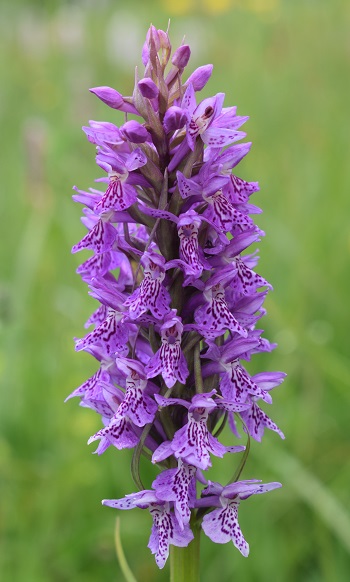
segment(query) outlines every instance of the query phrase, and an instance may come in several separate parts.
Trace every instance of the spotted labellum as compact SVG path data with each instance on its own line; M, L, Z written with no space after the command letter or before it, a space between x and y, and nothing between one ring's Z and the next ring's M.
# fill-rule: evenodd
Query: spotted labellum
M231 541L244 557L250 552L238 522L238 507L243 500L282 486L277 482L262 484L257 480L240 480L249 449L250 438L260 442L267 428L284 438L283 433L264 410L272 403L271 390L280 384L286 375L281 372L261 372L251 376L246 365L254 354L275 349L257 325L265 312L263 304L271 285L254 271L259 258L248 248L265 234L255 225L251 216L262 211L250 202L250 196L259 190L258 182L249 182L236 173L238 164L248 153L252 144L244 141L246 133L240 129L249 118L237 115L236 107L224 106L224 92L202 100L197 95L212 75L212 65L201 66L188 76L185 72L191 49L184 43L172 54L168 33L150 26L142 52L144 72L137 71L132 96L125 96L105 85L90 90L110 108L124 113L124 123L118 127L112 122L91 121L84 131L89 141L95 144L100 186L86 191L75 188L74 200L84 205L83 223L88 231L72 252L93 251L77 270L99 305L86 324L90 331L75 343L76 351L86 350L98 361L97 371L68 397L80 397L81 405L101 414L102 428L88 440L99 443L95 452L102 455L109 447L132 449L131 469L137 491L119 499L105 499L102 504L122 510L137 508L150 511L153 522L149 546L160 569L167 561L170 546L187 547L199 530L219 545ZM208 478L213 458L229 454L234 475L224 486ZM143 485L138 466L142 454L160 470L148 489ZM218 438L226 424L230 442L224 445Z

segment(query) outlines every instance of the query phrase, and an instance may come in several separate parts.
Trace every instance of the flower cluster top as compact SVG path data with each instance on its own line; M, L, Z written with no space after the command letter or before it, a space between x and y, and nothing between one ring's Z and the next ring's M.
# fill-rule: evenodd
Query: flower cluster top
M82 406L91 408L102 416L103 427L88 442L98 441L97 453L101 454L110 446L133 449L132 472L139 491L117 500L103 500L104 504L121 509L148 508L154 520L149 546L160 568L164 566L171 545L187 546L193 537L191 525L200 523L206 535L218 544L231 541L245 557L250 549L238 525L237 510L240 500L279 487L279 483L261 484L258 480L238 481L247 453L241 445L224 446L217 438L227 421L235 440L239 439L237 420L249 438L260 441L266 427L284 438L282 432L260 407L259 402L272 403L270 391L282 382L285 375L280 372L261 372L252 377L242 364L254 354L275 348L256 326L265 312L262 304L271 285L254 270L259 257L244 252L264 234L249 216L261 212L249 199L258 189L258 182L248 182L236 175L236 167L249 151L251 144L242 141L246 135L240 128L248 118L236 114L236 107L225 107L223 92L201 101L195 96L206 84L212 74L212 65L200 66L188 77L183 75L190 57L190 47L184 43L172 55L168 33L150 26L142 53L145 70L141 79L137 71L133 96L125 97L111 87L98 87L90 90L110 108L125 112L125 123L119 127L110 122L91 121L84 131L97 150L96 162L104 174L97 180L106 184L104 189L77 190L73 198L85 206L82 221L89 232L73 248L73 252L89 249L94 252L77 270L100 305L85 325L93 330L76 342L76 349L90 352L100 364L97 372L70 395L80 397ZM211 457L240 453L244 455L233 478L226 487L207 479L204 474L211 466ZM141 453L147 456L162 469L149 490L143 486L138 469Z

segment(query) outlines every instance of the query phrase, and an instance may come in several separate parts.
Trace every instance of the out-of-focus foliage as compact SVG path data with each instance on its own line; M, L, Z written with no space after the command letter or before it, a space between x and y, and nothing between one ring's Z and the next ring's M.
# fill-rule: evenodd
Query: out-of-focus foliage
M239 114L252 116L246 130L254 148L239 169L243 178L260 181L261 191L254 200L265 210L258 223L268 234L260 246L260 271L276 288L267 300L266 335L281 346L272 356L254 358L249 371L281 369L289 374L284 386L275 391L274 418L288 438L282 443L276 434L267 434L262 444L254 443L243 477L282 481L285 488L241 505L240 523L251 547L251 556L244 560L231 545L219 547L202 537L202 581L207 582L220 573L220 580L328 582L348 580L350 565L349 483L350 479L349 392L350 372L348 324L350 182L349 137L350 3L339 0L187 0L119 3L105 0L97 2L7 2L0 21L1 209L1 260L0 307L2 343L0 365L2 380L0 418L1 580L15 582L86 582L122 580L115 556L113 534L116 512L100 506L101 498L118 497L135 490L129 472L130 452L110 450L100 458L93 457L85 441L99 428L97 416L73 402L63 405L64 397L96 370L90 355L74 353L73 337L84 335L83 323L96 306L74 271L81 257L70 256L70 248L84 233L78 206L71 202L71 185L88 188L100 174L94 164L94 151L79 129L89 119L120 121L120 117L97 101L88 91L89 86L110 85L128 95L133 85L133 67L140 62L141 45L150 22L163 29L170 15L173 44L180 43L184 33L193 50L192 67L211 62L216 66L205 95L226 91L226 105L237 104ZM120 514L124 551L138 581L167 581L168 570L158 571L147 547L150 526L148 512ZM227 480L234 469L229 460L215 464L211 478ZM144 466L143 479L150 484L153 474Z

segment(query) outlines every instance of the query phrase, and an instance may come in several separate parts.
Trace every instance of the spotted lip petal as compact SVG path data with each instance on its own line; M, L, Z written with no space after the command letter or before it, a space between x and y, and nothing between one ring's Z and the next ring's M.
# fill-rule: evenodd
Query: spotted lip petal
M179 404L188 408L188 422L174 434L173 440L162 443L154 453L152 459L153 462L158 462L168 457L172 454L178 459L188 464L204 470L211 466L210 454L222 458L226 452L241 452L245 447L227 447L223 445L212 435L208 429L207 422L209 414L218 406L212 397L216 394L216 390L212 390L211 392L202 394L197 394L192 398L191 403L175 398L165 398L160 396L156 396L157 402L164 406Z
M125 302L124 305L129 308L129 315L132 320L136 320L141 315L145 313L149 310L155 318L161 320L165 314L169 312L170 308L170 296L166 288L161 285L162 277L155 279L148 275L145 275L145 277L141 284L140 288L135 291Z
M130 419L136 426L141 427L145 426L148 422L153 422L157 409L157 405L153 399L144 392L147 386L147 381L141 379L135 375L130 375L126 380L126 392L123 400L118 408L118 414L124 417L128 416Z
M182 323L179 317L175 316L171 317L169 313L169 317L165 316L165 322L160 328L160 332L162 344L160 348L148 363L145 369L148 378L152 378L161 373L165 383L168 388L172 388L177 380L184 385L189 372L185 358L181 349L181 337L183 329Z
M202 528L205 533L212 541L222 544L232 541L236 548L241 552L243 556L247 557L249 553L249 546L243 535L238 522L238 507L241 501L246 499L252 495L264 493L272 490L281 487L281 484L276 482L264 484L257 480L241 481L233 483L225 487L215 483L210 485L202 492L204 496L208 495L207 499L204 498L199 506L214 506L219 502L221 507L210 512L203 516Z
M110 183L102 199L98 203L95 208L95 212L102 213L111 210L122 211L127 209L135 203L137 199L136 189L128 184L123 184L118 177L111 176Z
M209 288L207 292L207 300L205 304L196 309L194 317L196 324L196 329L207 339L214 339L222 335L228 329L233 332L235 332L244 337L247 337L248 333L238 322L232 314L227 305L223 288L218 284L212 288Z
M101 439L107 440L109 444L111 444L120 450L126 448L133 448L139 443L139 436L134 431L130 420L126 417L120 417L116 415L105 428L100 430L96 433L88 440L88 444L96 440Z
M208 207L205 211L204 215L214 223L217 227L226 231L232 231L234 227L239 227L240 231L245 230L249 230L253 228L254 224L251 218L243 214L233 206L231 202L227 199L222 190L219 190L211 196L207 196L206 199L208 203Z
M207 514L203 517L202 528L205 533L210 539L216 543L223 544L232 541L235 546L245 558L249 553L249 546L244 537L238 523L238 509L236 504L228 504L225 508L215 510Z
M123 314L119 314L116 312L111 312L105 320L98 327L83 338L76 341L76 351L84 350L91 345L102 345L107 355L109 355L117 352L125 356L128 352L127 342L129 337L130 327L129 325L123 323Z
M78 244L74 245L72 249L72 254L84 249L90 249L94 250L96 254L100 254L110 250L112 247L117 235L116 229L110 224L104 221L99 220L93 228Z
M87 380L80 386L73 391L65 400L66 401L73 397L80 396L78 397L83 397L97 386L101 381L105 382L109 380L109 374L101 368L99 368L96 373Z
M263 399L266 402L271 403L272 399L270 395L259 387L252 379L243 367L240 365L238 360L236 360L231 363L226 365L226 370L222 376L220 387L222 393L225 398L231 401L241 402L245 402L248 395Z
M244 422L247 430L250 436L259 442L261 442L264 433L265 427L275 432L283 439L285 438L284 434L279 428L258 405L253 401L249 409L242 412L241 415Z
M149 508L153 519L153 526L148 546L155 557L157 565L161 569L163 568L169 555L169 545L173 544L179 547L186 547L192 540L194 536L187 523L182 530L179 525L173 512L170 511L169 503L153 505Z
M95 255L91 257L83 263L77 268L77 273L80 274L83 280L88 283L93 279L97 277L102 277L106 275L109 271L114 269L120 266L120 253L116 253L112 251L107 251L107 252Z
M139 288L135 290L125 302L124 306L129 307L129 317L134 321L141 315L149 310L156 319L161 320L170 310L169 306L171 301L168 290L162 285L165 275L165 262L162 256L146 252L141 259L144 265L144 278Z
M237 274L230 284L233 289L238 293L245 295L255 292L258 288L265 287L272 289L272 285L262 277L256 273L245 264L244 260L237 257L235 261L236 266L237 270Z
M174 502L174 510L180 527L183 531L185 525L189 523L191 514L190 508L194 503L196 497L195 482L196 467L187 464L179 459L177 468L166 470L159 474L151 486L155 489L157 498L166 501L170 501Z

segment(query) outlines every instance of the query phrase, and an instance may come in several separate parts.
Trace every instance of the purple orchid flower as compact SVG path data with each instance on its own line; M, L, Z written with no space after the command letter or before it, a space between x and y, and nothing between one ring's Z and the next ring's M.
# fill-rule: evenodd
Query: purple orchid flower
M158 499L165 501L173 501L175 515L181 529L184 529L185 525L189 523L191 515L191 510L194 506L196 498L196 477L197 467L188 464L179 458L177 468L169 469L160 473L152 484Z
M114 241L116 240L117 232L115 228L108 222L101 219L97 223L79 243L73 246L72 251L74 253L84 249L92 249L97 255L103 253L112 249Z
M140 149L136 149L124 160L117 154L107 156L101 153L97 153L97 163L108 173L109 185L103 197L96 205L94 209L97 214L112 210L125 210L137 201L137 193L134 187L126 182L129 177L129 173L141 167L147 163L147 157Z
M254 224L251 218L237 209L228 196L225 195L224 189L229 180L228 176L218 176L214 174L206 176L206 172L199 173L197 179L189 179L184 177L179 170L177 173L179 192L183 198L191 197L191 199L197 202L202 200L206 206L203 215L216 227L220 230L231 231L238 228L238 233L253 228ZM201 177L204 181L199 181Z
M173 310L164 317L164 322L160 328L160 332L162 344L160 348L148 363L145 369L148 378L153 378L161 373L165 383L168 388L172 388L177 381L184 385L189 374L186 360L181 350L181 338L183 329L183 325L180 318L175 315L177 311Z
M284 433L279 428L256 403L258 397L252 394L250 407L241 413L241 417L245 424L244 430L248 432L250 436L259 442L261 442L265 428L267 428L275 432L283 439L285 438ZM268 372L257 374L250 379L265 393L275 387L282 383L286 375L281 372Z
M133 448L139 443L139 435L134 430L134 425L128 417L120 416L117 413L110 418L102 418L106 425L105 428L102 429L89 438L88 443L89 444L94 441L100 439L100 443L95 452L100 455L112 444L119 450L126 448Z
M198 215L194 210L189 210L178 218L177 225L179 240L179 259L175 259L167 263L167 268L178 266L185 272L184 286L190 285L201 276L204 269L210 270L211 266L206 258L202 249L198 242L199 230L201 224L203 220L202 216Z
M144 267L144 278L139 288L125 301L124 305L129 308L129 316L133 321L148 310L150 310L153 316L160 320L170 311L170 296L166 288L162 285L165 275L165 261L162 256L151 252L145 252L141 258L140 262Z
M103 505L123 510L131 509L137 507L144 509L148 508L151 514L153 521L153 526L148 546L155 556L156 562L159 568L163 568L169 555L169 549L170 543L179 547L185 547L193 540L193 535L188 525L186 525L181 529L173 512L170 503L162 501L157 497L156 493L150 490L145 490L138 493L128 495L123 499L106 499L102 501Z
M154 395L157 390L156 386L151 384L147 381L144 366L137 361L134 361L127 358L118 357L117 362L117 366L126 376L125 385L126 383L126 390L124 398L118 408L118 415L123 416L128 416L136 426L143 427L148 423L153 421L158 407L156 403L153 399L150 394Z
M238 453L234 475L241 475L250 447L236 444L241 436L261 442L267 428L284 438L284 434L260 406L260 401L272 404L271 392L286 376L281 372L259 372L251 376L248 363L259 352L269 353L275 347L256 326L266 312L264 301L273 286L255 270L260 257L250 248L266 234L253 221L261 209L250 201L259 188L258 182L246 181L235 168L250 151L251 143L237 143L247 135L240 129L249 117L237 115L237 107L224 107L224 92L198 101L196 95L207 83L214 67L210 64L198 68L189 76L185 72L192 52L184 42L172 53L168 32L150 26L142 51L143 72L136 71L133 95L125 97L108 85L90 90L111 109L125 112L122 126L115 125L113 117L108 121L91 121L83 129L89 142L96 146L96 164L106 174L95 179L105 185L105 189L74 190L73 199L84 206L82 222L88 232L72 249L73 254L88 249L93 254L76 269L97 305L86 323L86 336L75 340L75 351L86 351L98 361L98 369L66 398L79 397L82 408L89 408L101 416L102 427L87 442L99 441L95 452L101 456L108 448L133 449L132 476L140 491L119 499L103 500L104 504L121 510L135 508L148 509L154 521L148 546L162 569L172 546L186 547L201 528L216 544L231 541L245 557L249 549L237 522L238 505L244 498L280 487L279 483L262 484L258 481L236 481L225 487L207 480L205 473L212 465L212 457L221 458L230 453ZM144 489L138 469L142 453L160 470L149 489ZM228 445L219 441L220 433L227 424L230 428Z
M125 314L112 310L104 321L84 338L76 340L76 351L84 350L91 345L102 345L107 355L118 353L121 355L126 355L128 351L126 346L131 328L130 324L124 323Z
M225 290L220 282L208 283L204 289L203 295L205 299L205 303L196 310L194 316L196 324L192 326L208 340L221 336L227 329L237 333L246 338L249 332L240 325L228 307L225 298Z
M203 517L202 527L206 535L213 541L217 543L222 544L232 541L236 548L241 552L243 556L247 557L249 553L249 546L243 535L238 522L238 507L241 501L246 499L252 495L264 493L272 490L281 487L280 483L276 482L265 484L258 484L262 481L254 480L248 481L239 481L230 485L223 487L217 483L210 483L202 493L205 496L196 504L201 507L217 506L220 509L215 509Z
M167 406L176 404L184 406L188 409L188 421L180 430L176 432L172 441L166 441L162 443L154 453L152 459L154 463L161 461L172 455L183 460L188 464L193 465L201 469L207 469L211 466L210 453L218 457L222 458L226 452L242 452L246 447L238 446L228 447L223 445L212 435L208 429L207 424L209 413L215 409L217 405L212 398L216 391L214 390L206 394L198 394L193 397L191 403L177 398L164 398L159 396L155 396L158 403L162 406Z
M200 136L203 142L207 145L221 148L243 138L247 135L243 132L236 131L248 118L235 116L235 108L230 108L223 115L222 110L223 101L225 96L224 93L219 93L214 97L204 99L198 106L196 105L195 92L192 83L188 83L186 90L181 103L181 107L187 112L187 125L186 138L176 151L169 165L169 170L172 171L179 163L189 150L194 150L197 137Z

